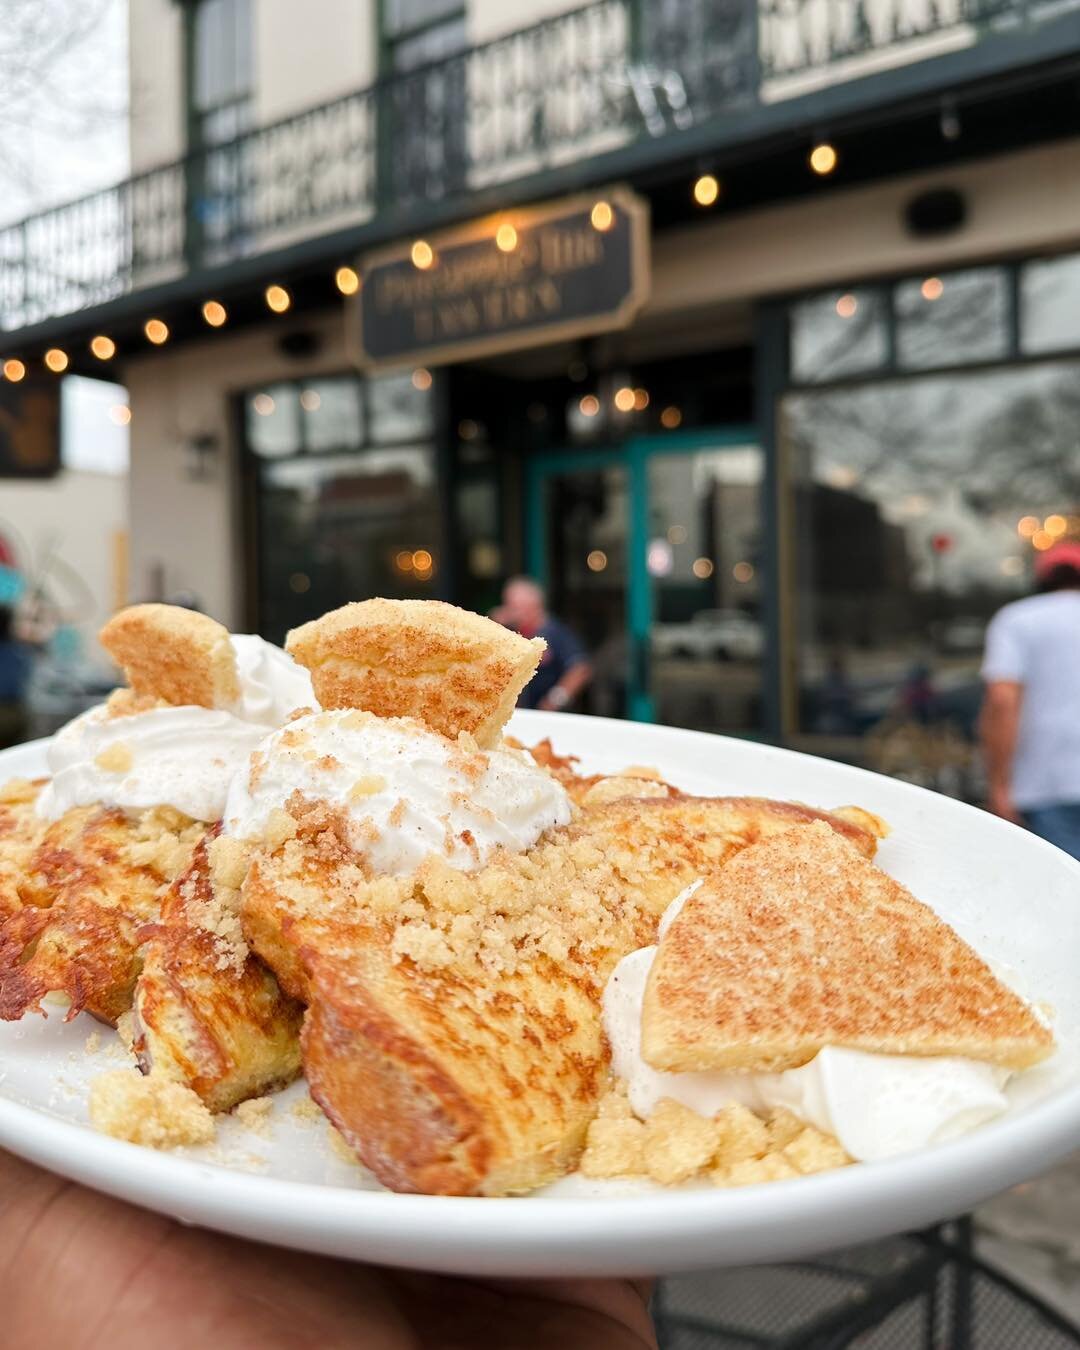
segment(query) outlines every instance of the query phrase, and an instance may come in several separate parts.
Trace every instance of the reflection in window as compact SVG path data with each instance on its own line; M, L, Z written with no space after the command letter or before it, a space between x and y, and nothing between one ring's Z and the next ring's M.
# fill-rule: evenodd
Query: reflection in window
M292 384L273 384L247 394L244 403L248 445L257 456L264 458L279 458L299 453L304 445L301 438L299 391Z
M837 291L803 300L793 306L791 314L791 362L793 378L799 382L816 382L880 369L886 363L888 348L885 306L880 292L866 288L850 291Z
M1075 452L1080 413L1080 364L1049 363L983 374L943 375L788 396L781 422L792 467L796 537L792 571L799 639L798 729L817 738L817 747L975 800L981 791L972 740L981 691L979 672L984 627L998 607L1030 590L1034 552L1069 531L1080 535L1080 459Z
M372 378L367 385L370 418L371 438L380 442L404 440L429 436L433 429L433 410L430 386L418 388L413 381L413 376L408 372Z
M301 386L299 400L303 418L305 448L312 453L360 448L364 439L361 383L353 378L310 379Z
M1080 253L1067 256L1029 262L1023 267L1021 275L1021 325L1023 351L1030 353L1042 353L1080 345Z
M1007 289L1003 269L979 269L907 280L898 284L895 291L898 360L902 367L917 369L970 362L1004 356L1007 349L1008 334Z

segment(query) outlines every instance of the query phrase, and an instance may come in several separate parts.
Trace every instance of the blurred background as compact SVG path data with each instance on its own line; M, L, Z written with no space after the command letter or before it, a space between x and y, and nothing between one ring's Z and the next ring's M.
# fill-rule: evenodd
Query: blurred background
M366 595L437 596L489 611L507 575L528 571L547 587L551 609L588 643L595 668L585 710L784 741L980 800L985 788L973 743L984 627L998 606L1029 591L1035 554L1080 530L1080 12L1068 0L606 0L573 10L555 0L316 0L8 0L0 67L0 476L0 526L9 626L32 650L23 735L51 729L108 684L92 635L111 609L129 600L173 599L274 639L324 609Z
M865 765L980 803L988 786L975 743L985 626L1000 606L1032 591L1036 557L1080 533L1080 0L509 0L4 0L0 78L0 745L52 731L113 685L94 632L119 604L168 599L272 639L330 607L369 595L438 597L490 612L513 574L535 577L592 660L583 710L770 740ZM970 1291L943 1322L935 1287L902 1282L912 1240L827 1267L858 1305L883 1307L879 1275L920 1321L875 1340L811 1340L798 1321L816 1306L791 1272L670 1286L665 1345L969 1345L1010 1347L1073 1344L1066 1321L1019 1324ZM979 1215L978 1248L1073 1318L1080 1310L1076 1166L997 1200ZM739 1314L747 1339L722 1339L716 1322Z

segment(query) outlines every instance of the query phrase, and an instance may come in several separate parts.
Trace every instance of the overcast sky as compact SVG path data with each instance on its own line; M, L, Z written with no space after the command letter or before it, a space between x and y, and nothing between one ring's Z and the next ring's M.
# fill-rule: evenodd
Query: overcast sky
M43 78L38 77L34 52L23 63L35 76L22 82L9 70L4 95L8 104L0 113L12 152L0 156L0 224L18 220L54 204L72 200L125 177L128 171L127 77L127 0L76 0L89 31L48 65ZM64 380L61 437L64 462L68 467L110 473L125 473L128 459L128 426L117 424L127 397L123 388L101 381L69 377ZM68 21L75 0L36 0L36 21L31 30L43 43L55 40L55 26ZM5 38L11 43L17 25L9 22ZM5 0L0 0L0 16L10 19Z

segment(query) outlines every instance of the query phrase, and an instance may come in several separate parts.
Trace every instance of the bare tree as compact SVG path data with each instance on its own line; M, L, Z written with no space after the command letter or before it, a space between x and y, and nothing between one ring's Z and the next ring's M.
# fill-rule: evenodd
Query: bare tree
M33 209L46 194L56 195L57 176L48 145L84 138L116 124L126 113L123 79L113 49L101 41L102 25L123 0L3 0L0 11L0 212L14 214L11 207Z

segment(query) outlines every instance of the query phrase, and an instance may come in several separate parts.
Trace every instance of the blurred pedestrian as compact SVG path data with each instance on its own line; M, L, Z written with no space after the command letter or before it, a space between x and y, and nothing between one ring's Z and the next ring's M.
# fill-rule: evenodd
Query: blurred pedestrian
M15 634L14 611L10 606L0 604L0 748L15 744L25 738L27 719L25 697L31 669L30 647Z
M541 586L529 577L519 576L510 579L504 587L502 605L492 612L492 618L528 638L541 637L548 644L537 672L518 700L518 707L561 711L576 699L592 679L593 670L584 648L574 633L562 622L547 612L545 595Z
M989 782L988 807L1001 817L1022 824L1080 859L1080 542L1063 541L1035 557L1036 594L1003 607L988 626L982 672L985 689L979 723Z

